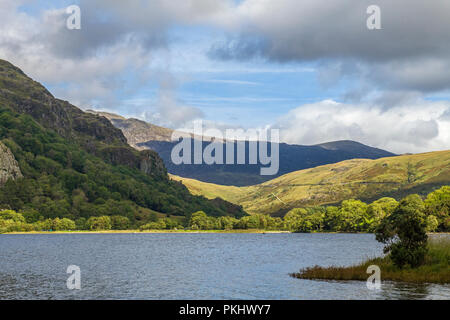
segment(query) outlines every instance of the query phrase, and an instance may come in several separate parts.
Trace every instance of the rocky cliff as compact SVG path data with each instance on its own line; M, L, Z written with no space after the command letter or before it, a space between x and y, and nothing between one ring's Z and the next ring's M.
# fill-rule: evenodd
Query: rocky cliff
M23 177L17 161L16 160L10 149L1 142L0 143L0 186L2 186L10 179L14 180Z

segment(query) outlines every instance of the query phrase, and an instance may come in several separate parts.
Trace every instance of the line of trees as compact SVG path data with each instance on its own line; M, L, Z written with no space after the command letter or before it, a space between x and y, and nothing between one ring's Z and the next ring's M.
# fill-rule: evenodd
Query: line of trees
M291 210L284 218L287 228L292 231L301 232L318 232L322 231L337 232L376 232L377 228L401 206L403 202L399 202L392 198L385 197L368 204L358 200L347 200L343 201L340 207L333 206L313 208L301 208ZM450 186L445 186L432 192L424 199L417 195L411 195L415 200L411 205L423 214L427 232L446 232L450 231Z
M259 214L236 219L231 217L224 217L216 218L208 216L203 212L196 212L190 218L188 228L196 230L208 230L217 229L221 230L242 229L287 230L295 232L375 232L382 222L396 210L401 203L392 198L385 197L368 204L358 200L346 200L339 206L300 208L293 209L286 214L283 219ZM417 210L423 213L427 232L450 232L450 186L444 186L428 195L425 200L414 194L416 200L413 205L417 206Z
M90 217L89 219L84 218L80 218L75 221L67 218L42 219L32 223L28 222L26 216L13 210L2 210L0 213L0 233L17 232L46 231L62 231L85 230L125 230L130 228L130 220L126 217L117 215L111 216Z
M413 197L414 201L409 201L408 205L422 214L426 231L431 232L450 232L450 186L445 186L433 192L424 199L417 195L411 195L399 202L392 198L385 197L368 204L358 200L346 200L339 206L300 208L291 209L283 218L259 214L243 217L239 219L229 216L213 217L200 210L185 219L163 218L159 220L155 214L150 221L138 227L125 216L116 214L99 216L87 218L82 217L75 220L64 218L45 219L41 217L36 220L36 213L27 212L23 214L10 210L0 211L0 233L19 231L45 231L52 230L56 231L71 230L123 230L137 228L141 230L171 230L175 229L206 230L235 230L242 229L283 230L295 232L368 232L375 233L382 223L386 223L395 211L399 209L405 199Z

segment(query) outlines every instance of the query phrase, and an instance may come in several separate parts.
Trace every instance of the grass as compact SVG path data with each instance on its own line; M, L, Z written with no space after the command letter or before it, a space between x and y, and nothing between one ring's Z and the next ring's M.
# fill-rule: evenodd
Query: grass
M425 262L422 266L415 268L408 268L400 269L393 265L393 264L388 256L368 260L358 265L347 267L336 267L338 266L324 267L316 266L303 269L298 273L291 274L294 278L314 280L348 280L367 281L369 275L366 271L370 265L376 265L380 267L381 271L381 279L384 281L393 281L413 283L431 283L446 284L450 283L450 240L448 239L436 239L430 240L428 245L429 249Z

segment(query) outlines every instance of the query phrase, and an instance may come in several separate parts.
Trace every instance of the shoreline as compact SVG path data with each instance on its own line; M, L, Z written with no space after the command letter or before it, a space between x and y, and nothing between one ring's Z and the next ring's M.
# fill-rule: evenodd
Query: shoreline
M83 230L61 231L35 231L2 233L9 235L22 235L33 234L37 235L58 234L211 234L215 233L220 234L291 234L297 232L293 232L284 230L264 230L256 229L214 230L146 230L142 231L137 229L135 230L101 230L95 231ZM343 232L314 232L310 233L302 233L305 234L372 234L374 233L360 232L351 233ZM450 235L449 231L439 233L428 233L429 236Z
M408 283L423 283L450 284L450 270L449 266L450 260L450 238L441 239L437 238L428 242L428 250L423 264L414 268L408 267L400 268L394 265L394 264L388 255L374 258L370 258L360 263L348 266L337 266L335 265L324 267L316 265L300 269L300 272L292 273L289 275L294 278L306 280L345 281L367 281L369 276L367 272L368 268L374 265L380 268L382 281L390 281Z
M214 233L225 234L277 234L292 233L289 231L284 231L270 230L272 231L253 229L247 230L147 230L143 231L137 230L116 230L94 231L81 230L79 231L39 231L21 232L17 232L3 233L9 235L25 235L30 234L37 235L60 234L210 234Z

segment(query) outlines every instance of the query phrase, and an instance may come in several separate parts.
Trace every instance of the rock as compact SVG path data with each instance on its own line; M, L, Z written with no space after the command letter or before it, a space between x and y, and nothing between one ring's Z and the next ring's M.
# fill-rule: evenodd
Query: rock
M2 186L10 179L14 180L23 177L19 165L10 149L0 141L0 186Z

